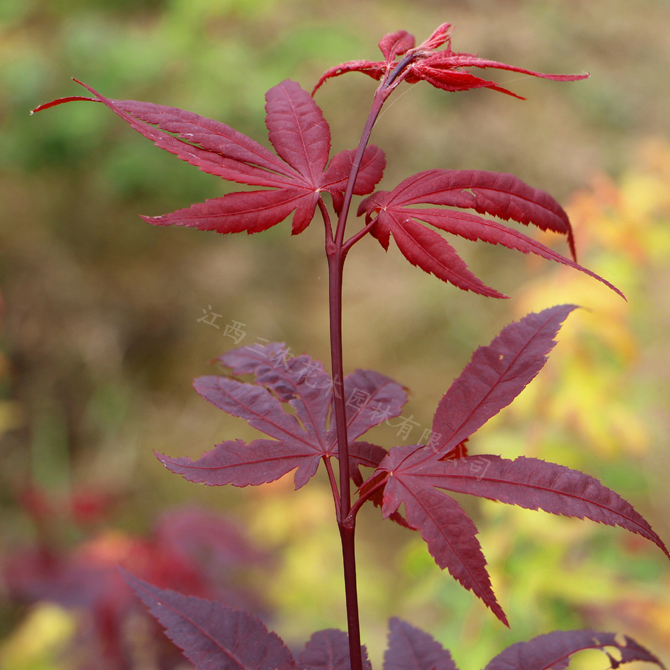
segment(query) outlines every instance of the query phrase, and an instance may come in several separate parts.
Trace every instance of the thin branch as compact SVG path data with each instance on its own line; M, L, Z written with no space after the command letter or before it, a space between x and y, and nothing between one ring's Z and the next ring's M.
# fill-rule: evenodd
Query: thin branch
M323 459L328 476L333 495L338 523L340 522L341 514L341 502L336 480L330 457L323 456Z

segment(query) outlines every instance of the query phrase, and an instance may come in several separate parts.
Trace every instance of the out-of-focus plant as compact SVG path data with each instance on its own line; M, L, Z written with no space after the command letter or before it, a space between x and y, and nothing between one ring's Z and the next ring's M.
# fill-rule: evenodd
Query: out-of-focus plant
M181 667L183 660L177 649L167 641L153 621L138 607L133 594L118 572L119 565L162 586L220 600L234 607L243 607L265 617L268 612L264 596L254 585L255 570L267 571L272 565L269 556L251 545L241 530L230 520L195 507L176 509L164 514L148 535L141 537L101 527L115 504L114 498L98 490L79 491L68 500L51 498L42 491L33 489L23 493L22 500L38 531L38 542L4 557L0 565L0 575L8 596L16 603L37 606L23 625L0 649L0 660L4 667L30 668L31 648L44 652L44 662L53 662L56 667L125 670L146 666L167 669ZM44 626L47 643L43 647L27 637L40 626ZM69 537L74 534L82 538L72 546Z

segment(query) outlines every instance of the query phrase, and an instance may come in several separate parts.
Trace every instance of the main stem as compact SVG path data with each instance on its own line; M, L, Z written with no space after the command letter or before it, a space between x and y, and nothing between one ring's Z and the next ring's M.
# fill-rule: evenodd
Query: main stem
M371 132L385 99L383 93L378 89L355 156L347 185L334 239L327 234L326 249L329 267L329 298L331 361L336 431L337 431L340 489L340 502L338 519L342 548L351 670L363 670L355 559L355 516L351 515L351 495L346 414L343 381L344 377L342 338L342 279L344 262L350 246L343 248L345 228L356 180Z

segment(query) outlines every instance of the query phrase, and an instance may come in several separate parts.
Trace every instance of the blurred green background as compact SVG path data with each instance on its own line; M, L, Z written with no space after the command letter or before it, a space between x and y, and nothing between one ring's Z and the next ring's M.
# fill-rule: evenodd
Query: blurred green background
M316 628L345 627L338 542L328 490L321 480L294 495L290 477L260 489L207 489L189 484L161 468L151 451L196 457L223 439L251 439L254 432L206 404L189 388L192 377L212 372L206 361L235 346L224 325L241 324L244 345L271 339L328 363L326 268L319 222L292 240L288 222L252 238L150 227L136 214L161 214L227 192L231 187L160 151L100 105L72 104L29 116L28 110L53 98L83 93L69 78L79 78L111 98L145 100L196 111L265 142L264 91L287 77L310 89L324 70L347 59L379 59L376 43L383 34L403 28L423 39L441 22L454 23L453 49L543 72L591 72L587 81L560 84L502 72L490 76L529 100L523 102L485 90L450 95L423 85L402 88L377 125L372 140L388 153L383 189L420 170L439 167L509 171L560 199L574 220L580 261L620 287L629 296L626 304L593 280L502 249L455 243L476 274L513 299L498 302L459 292L410 267L393 247L388 254L368 238L350 255L345 290L345 367L374 368L408 386L413 393L404 414L419 423L408 444L430 425L436 403L479 344L487 344L503 325L527 312L567 301L590 309L570 317L549 365L523 396L471 440L471 453L526 454L585 470L632 502L667 543L670 539L670 490L668 486L670 275L670 3L664 0L452 0L339 0L1 0L0 5L0 288L3 303L0 339L0 556L37 540L33 522L19 501L26 490L38 489L57 502L84 490L110 493L118 504L99 527L83 529L70 522L63 502L57 542L64 552L106 533L146 534L164 508L194 501L242 520L254 541L278 554L278 567L262 586L274 612L269 625L298 648ZM388 616L399 616L431 633L450 649L459 668L480 667L505 646L561 627L626 631L670 663L670 571L659 549L620 530L464 498L477 522L495 589L513 627L506 631L477 599L436 568L418 537L385 523L373 508L361 515L359 553L363 634L375 666L380 668ZM0 582L0 665L11 670L59 669L58 647L74 635L72 614L44 605L18 606ZM332 128L334 151L355 147L376 84L354 74L327 83L316 98ZM399 442L395 429L383 425L369 438L389 448ZM198 319L214 311L219 329Z

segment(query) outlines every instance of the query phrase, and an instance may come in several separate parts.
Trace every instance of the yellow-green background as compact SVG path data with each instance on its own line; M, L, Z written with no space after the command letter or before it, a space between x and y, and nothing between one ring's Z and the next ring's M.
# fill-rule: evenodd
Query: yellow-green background
M2 0L0 6L0 287L3 299L0 371L0 553L8 555L33 535L30 523L16 502L16 492L31 482L59 497L85 485L119 492L123 503L107 528L141 535L165 507L193 500L245 519L255 540L280 554L280 568L265 587L276 612L272 626L294 646L319 627L344 627L338 542L328 492L321 480L293 495L290 478L260 489L207 489L188 484L160 467L151 450L195 457L221 440L254 435L242 422L219 414L190 389L190 378L210 371L206 361L236 345L219 330L197 321L210 306L222 324L245 323L245 344L273 339L328 362L326 272L319 221L294 240L287 222L261 235L226 237L192 231L151 228L137 214L162 214L225 192L230 187L160 151L99 105L71 104L30 117L27 110L53 98L81 93L73 75L110 97L146 100L196 111L265 141L263 94L286 77L310 89L322 71L345 60L380 57L375 43L383 34L403 28L423 39L442 21L455 24L453 49L545 72L591 72L587 82L560 84L500 72L495 79L528 98L525 103L487 90L448 95L424 85L403 88L381 118L372 139L386 151L389 163L382 189L419 170L438 167L510 171L565 203L574 221L581 261L625 290L627 304L589 278L501 249L457 245L475 272L513 299L499 302L459 292L409 266L393 247L386 255L372 239L363 241L350 256L345 289L345 367L369 367L394 377L414 392L404 414L428 429L436 403L477 345L488 343L504 324L533 309L570 301L590 309L570 317L553 358L530 390L471 441L471 452L535 456L585 470L630 500L669 542L670 314L670 86L670 3L663 0L505 0L319 1L301 0ZM479 668L506 645L558 628L590 627L628 632L670 662L670 571L659 549L618 529L467 499L462 502L476 519L495 588L512 626L507 631L478 600L437 570L417 537L381 523L377 510L366 510L360 521L359 571L363 635L379 668L388 616L398 616L424 628L449 648L460 668ZM19 610L4 602L0 619L4 665L11 670L55 668L49 654L73 630L56 609ZM375 83L353 74L327 83L316 97L332 127L334 150L355 146ZM389 448L398 442L394 429L382 426L373 438ZM63 544L85 541L73 531Z

